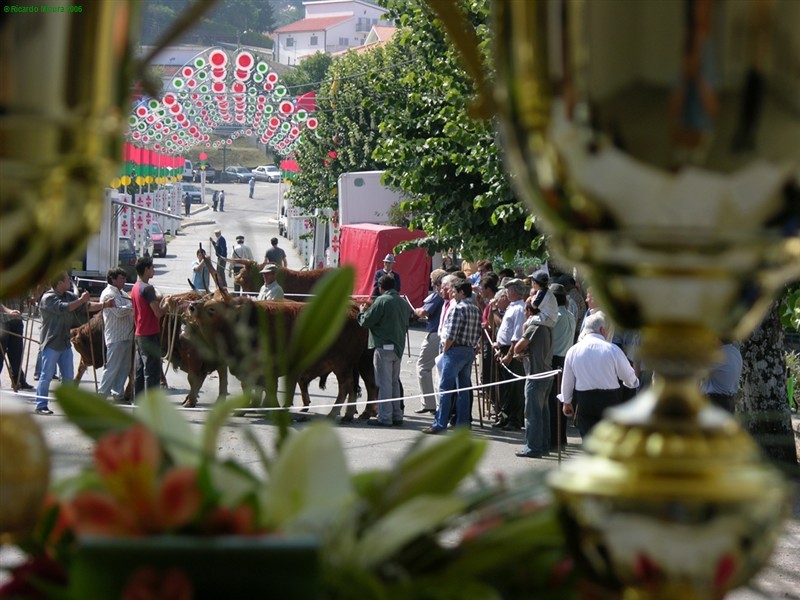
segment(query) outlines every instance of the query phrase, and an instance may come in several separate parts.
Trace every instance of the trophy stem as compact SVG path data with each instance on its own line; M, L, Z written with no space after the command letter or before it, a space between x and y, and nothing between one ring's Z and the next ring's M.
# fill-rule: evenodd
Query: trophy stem
M655 392L655 405L652 409L653 416L658 419L694 419L702 409L708 405L707 401L699 391L698 386L700 376L718 357L719 340L713 332L702 326L678 324L647 326L642 331L641 355L643 360L656 374L654 386Z

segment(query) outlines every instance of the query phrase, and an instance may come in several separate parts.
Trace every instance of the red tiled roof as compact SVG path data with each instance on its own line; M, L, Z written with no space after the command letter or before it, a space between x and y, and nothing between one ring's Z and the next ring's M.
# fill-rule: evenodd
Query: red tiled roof
M375 25L373 27L380 41L387 41L393 37L397 30L397 27L391 26L383 26Z
M313 31L320 31L325 30L346 20L353 18L353 15L342 15L342 16L311 18L306 18L295 22L275 30L275 33L287 33Z

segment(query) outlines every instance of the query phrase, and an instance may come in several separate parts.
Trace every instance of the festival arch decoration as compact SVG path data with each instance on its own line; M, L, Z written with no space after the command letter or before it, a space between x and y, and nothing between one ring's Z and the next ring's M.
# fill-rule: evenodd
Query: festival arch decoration
M231 52L218 48L209 48L182 67L173 78L160 99L142 97L134 107L128 122L127 141L137 148L147 147L157 154L172 157L182 156L193 147L219 148L242 136L254 136L278 155L287 156L295 150L304 131L317 129L318 121L312 114L315 109L314 92L294 98L289 97L286 87L280 83L278 75L270 70L269 65L246 50ZM233 131L224 138L212 141L211 135L219 126ZM166 161L174 171L183 161Z

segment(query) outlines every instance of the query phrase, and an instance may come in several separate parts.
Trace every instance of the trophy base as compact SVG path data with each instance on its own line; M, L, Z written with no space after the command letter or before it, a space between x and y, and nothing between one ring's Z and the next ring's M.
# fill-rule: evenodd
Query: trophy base
M589 576L603 585L623 590L625 599L716 599L748 581L769 558L788 508L788 488L779 473L762 460L758 447L729 414L706 404L694 417L664 415L658 408L666 395L675 394L675 386L662 382L613 412L593 430L584 447L592 455L570 462L550 479L558 503L567 538Z

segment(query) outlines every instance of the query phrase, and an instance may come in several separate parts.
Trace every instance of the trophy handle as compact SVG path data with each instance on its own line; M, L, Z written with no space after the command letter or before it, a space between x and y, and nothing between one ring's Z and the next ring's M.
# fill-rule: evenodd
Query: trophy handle
M463 11L459 8L457 0L427 0L428 4L442 22L447 33L461 57L465 70L474 80L477 90L477 97L470 110L471 115L476 118L488 118L497 112L493 96L488 87L480 53L478 39L474 28L468 21Z

